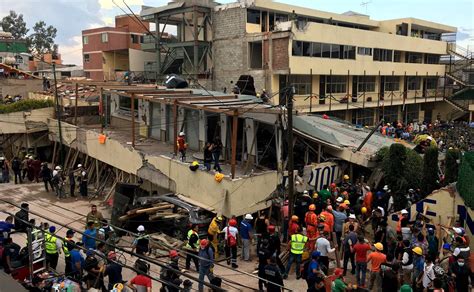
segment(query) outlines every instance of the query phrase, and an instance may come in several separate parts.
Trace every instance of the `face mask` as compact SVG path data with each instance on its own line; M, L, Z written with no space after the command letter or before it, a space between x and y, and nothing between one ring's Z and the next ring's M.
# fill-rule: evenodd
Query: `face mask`
M458 264L460 267L464 266L465 263L463 262L458 262Z

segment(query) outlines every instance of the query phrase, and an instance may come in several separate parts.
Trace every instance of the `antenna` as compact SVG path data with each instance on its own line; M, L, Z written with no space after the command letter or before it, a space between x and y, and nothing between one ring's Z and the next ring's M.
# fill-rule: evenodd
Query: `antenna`
M371 4L372 2L373 1L369 1L365 2L361 2L361 3L360 5L365 7L365 12L367 15L368 11L368 4Z

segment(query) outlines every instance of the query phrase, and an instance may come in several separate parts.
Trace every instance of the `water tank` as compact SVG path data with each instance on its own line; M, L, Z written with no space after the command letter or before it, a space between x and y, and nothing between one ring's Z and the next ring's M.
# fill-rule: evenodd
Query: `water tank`
M16 59L13 57L5 57L4 60L4 64L11 65L16 63Z
M8 32L0 31L0 38L12 38L12 33Z

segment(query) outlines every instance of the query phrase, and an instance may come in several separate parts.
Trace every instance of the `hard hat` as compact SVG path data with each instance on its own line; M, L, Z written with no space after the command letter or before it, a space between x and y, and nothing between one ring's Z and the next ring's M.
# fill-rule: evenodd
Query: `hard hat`
M306 190L304 190L303 193L303 195L308 195L308 191Z
M452 228L455 233L462 236L464 235L465 231L462 227L454 227Z
M235 227L237 225L237 221L234 219L230 219L229 221L229 225L233 227Z
M289 200L285 200L284 203L284 205L288 205L289 204Z
M346 180L350 179L349 175L345 174L347 175L344 175L343 179L344 177L344 180Z
M143 225L139 225L137 228L138 233L139 232L141 232L145 231L145 229Z
M369 186L366 185L365 188L368 192L369 191L371 190Z
M169 252L169 256L170 258L174 258L180 255L178 253L176 250L170 250Z
M345 192L341 192L343 193L341 194L345 196L349 194L348 193L347 191L343 191Z
M331 188L335 188L336 186L336 184L335 183L331 183L330 186Z
M221 216L217 216L216 219L216 221L221 222L223 218Z
M387 126L391 126L391 124L389 123L387 123Z
M406 209L402 209L401 212L401 214L408 214L408 211Z
M5 157L1 156L0 159L1 160L5 160Z
M379 242L378 242L374 244L374 246L377 250L382 251L383 249L383 244Z
M180 136L185 136L185 133L184 132L180 132L179 135Z
M262 89L263 92L267 91L265 90L267 89Z
M298 221L299 220L298 216L294 215L292 215L291 220L294 221Z
M421 248L417 246L416 248L415 246L412 250L415 254L420 255L424 254L423 253L423 252Z
M313 211L316 210L316 206L313 204L312 203L309 207L309 210Z
M426 138L428 141L432 141L434 139L430 136L429 136Z
M415 192L414 189L409 189L408 192L411 193Z
M319 217L319 221L324 222L325 222L326 218L324 215L320 215Z
M275 226L273 225L269 225L268 228L267 227L269 233L274 233L275 231Z
M350 205L350 201L348 200L344 200L344 204L349 205Z
M82 164L78 164L77 167L80 168L82 167Z
M315 192L313 194L313 199L317 199L318 198L318 194L319 193Z
M367 208L366 207L362 207L361 209L361 213L364 214L367 212Z
M336 200L336 202L341 203L343 202L343 198L342 197L338 197Z
M348 209L347 204L343 203L338 206L343 209L347 209L347 207Z
M388 185L385 185L383 188L384 191L387 191L389 189Z
M215 176L215 181L220 183L223 179L224 178L224 174L220 173L216 173Z
M200 242L200 247L203 248L207 247L208 243L208 240L206 239L202 239Z
M54 226L50 226L49 228L49 232L54 233L56 231L56 227Z
M61 170L61 167L60 166L56 166L55 169L56 170Z
M356 219L356 218L355 214L350 214L349 217L349 219Z
M245 217L246 220L253 220L253 216L250 214L246 214Z
M336 268L334 272L334 274L337 278L338 277L342 275L343 275L343 269L339 268Z
M199 163L197 161L193 161L191 165L194 166L199 166Z

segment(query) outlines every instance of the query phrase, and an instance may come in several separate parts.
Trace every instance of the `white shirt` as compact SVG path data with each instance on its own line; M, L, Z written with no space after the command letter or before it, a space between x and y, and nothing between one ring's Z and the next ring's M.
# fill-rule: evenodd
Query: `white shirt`
M425 288L427 288L431 282L435 279L436 276L435 275L433 267L434 267L433 263L430 263L428 266L425 262L424 267L424 271L422 280L424 289Z
M326 238L322 237L321 237L316 240L316 250L320 252L321 254L321 256L328 256L328 253L332 252L336 249L330 247L330 243Z
M238 230L237 228L232 226L227 226L229 227L225 227L222 231L225 235L225 239L227 240L228 233L229 233L235 237L233 238L237 238ZM227 232L227 228L229 228L229 232Z

